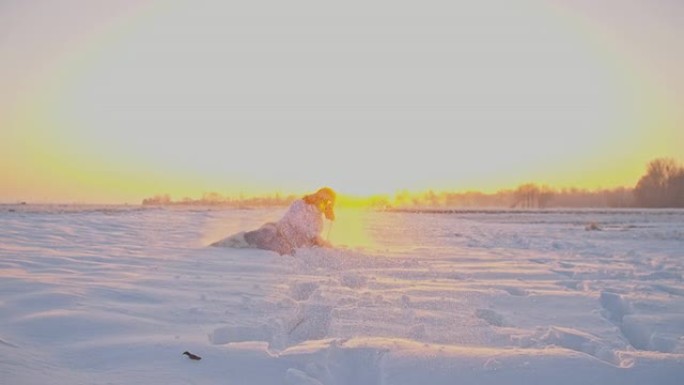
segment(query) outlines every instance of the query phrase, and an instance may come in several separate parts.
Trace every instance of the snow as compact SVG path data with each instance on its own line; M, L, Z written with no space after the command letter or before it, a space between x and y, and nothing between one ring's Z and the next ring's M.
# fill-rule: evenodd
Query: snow
M292 258L261 250L206 247L230 233L251 229L282 216L283 209L225 209L0 205L0 379L2 384L373 384L680 384L684 371L684 210L473 211L449 213L361 212L341 209L329 235L336 249L305 249ZM189 360L184 351L200 355L202 360Z

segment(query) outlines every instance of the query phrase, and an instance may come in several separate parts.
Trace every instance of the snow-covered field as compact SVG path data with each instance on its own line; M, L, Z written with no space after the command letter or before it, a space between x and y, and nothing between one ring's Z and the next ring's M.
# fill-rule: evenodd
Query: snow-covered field
M210 243L236 231L251 229L280 216L285 209L256 210L117 207L33 206L0 206L0 384L28 384L431 384L682 384L684 366L684 211L620 211L472 212L445 214L340 212L328 236L339 248L301 250L294 258L264 251L206 247ZM203 357L199 362L180 354L186 350Z

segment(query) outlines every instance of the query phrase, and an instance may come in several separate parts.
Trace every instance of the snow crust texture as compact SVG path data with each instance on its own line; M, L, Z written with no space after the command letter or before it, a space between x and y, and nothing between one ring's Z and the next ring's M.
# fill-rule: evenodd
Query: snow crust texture
M206 247L228 234L253 228L282 214L277 210L256 210L54 206L36 207L0 205L0 383L5 384L246 384L531 384L680 384L684 371L684 210L495 212L479 211L448 213L348 213L359 219L364 242L345 242L345 212L341 209L331 236L336 249L301 249L292 257L261 250ZM185 350L203 357L199 362L187 359Z

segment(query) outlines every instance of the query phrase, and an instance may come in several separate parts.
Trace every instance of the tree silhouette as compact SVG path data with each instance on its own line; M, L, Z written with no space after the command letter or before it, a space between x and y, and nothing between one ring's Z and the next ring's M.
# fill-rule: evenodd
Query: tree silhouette
M651 161L648 166L647 172L638 182L634 190L634 193L637 205L644 207L684 207L684 167L680 166L672 158L661 158Z

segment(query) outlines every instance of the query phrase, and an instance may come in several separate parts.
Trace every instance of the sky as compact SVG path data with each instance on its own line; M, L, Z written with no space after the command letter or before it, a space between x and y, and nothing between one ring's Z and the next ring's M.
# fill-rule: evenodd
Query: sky
M667 156L684 163L684 2L673 0L571 0L395 1L387 2L122 0L118 1L44 1L0 0L0 202L139 203L143 198L166 192L177 198L213 191L228 194L301 193L326 185L348 195L391 194L401 190L495 191L531 182L557 187L604 188L635 185L650 160Z

